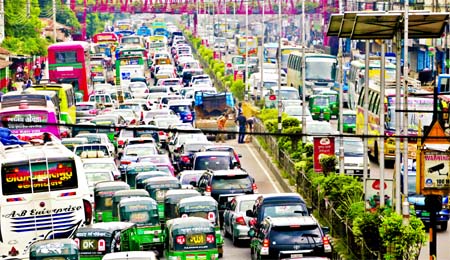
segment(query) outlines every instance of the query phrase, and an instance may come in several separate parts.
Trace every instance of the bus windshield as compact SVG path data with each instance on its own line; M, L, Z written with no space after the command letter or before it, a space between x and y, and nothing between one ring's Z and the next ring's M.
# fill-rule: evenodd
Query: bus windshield
M334 81L336 77L336 68L337 64L335 59L327 58L307 58L306 61L306 80L317 80L330 81Z

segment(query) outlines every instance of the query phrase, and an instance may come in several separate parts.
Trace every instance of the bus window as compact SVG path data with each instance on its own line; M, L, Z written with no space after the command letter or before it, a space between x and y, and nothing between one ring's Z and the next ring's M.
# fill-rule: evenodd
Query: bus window
M60 63L73 63L77 62L76 53L75 51L66 51L62 52L56 52L56 63L62 64Z

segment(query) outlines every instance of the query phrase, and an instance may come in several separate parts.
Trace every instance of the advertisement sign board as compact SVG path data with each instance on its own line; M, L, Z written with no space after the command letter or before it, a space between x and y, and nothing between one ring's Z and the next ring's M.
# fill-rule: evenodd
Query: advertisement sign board
M422 151L422 167L423 177L420 182L421 189L424 194L434 194L433 190L434 191L439 190L448 190L450 187L450 180L448 176L449 170L450 159L450 155L448 151L443 151L427 149Z
M320 158L321 158L325 155L334 155L335 153L335 146L334 148L335 142L334 137L314 137L314 168L315 172L322 172L322 168L320 164Z
M379 207L380 201L380 190L382 189L384 190L385 204L386 207L392 207L393 191L393 179L385 179L382 186L379 179L366 179L365 188L366 193L365 194L366 209L371 210L375 210Z

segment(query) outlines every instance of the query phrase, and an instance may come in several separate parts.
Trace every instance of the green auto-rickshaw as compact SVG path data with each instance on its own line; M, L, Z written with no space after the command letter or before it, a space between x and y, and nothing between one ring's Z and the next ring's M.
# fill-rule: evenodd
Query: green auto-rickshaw
M114 221L118 221L118 206L121 200L126 198L139 197L150 197L147 191L143 189L135 189L131 190L123 190L115 192L112 198L112 220Z
M356 131L356 112L352 110L344 110L343 113L342 118L339 118L338 123L338 130L342 121L343 124L343 132L348 133L355 133Z
M104 222L100 223L96 223L89 226L82 227L78 228L78 229L74 235L74 241L78 244L80 252L80 256L81 260L101 260L104 255L108 253L120 251L120 238L121 230L126 229L134 225L133 223L125 222Z
M314 120L324 120L329 121L331 117L330 105L330 97L326 95L311 95L309 99L309 109Z
M172 176L163 171L161 171L155 170L157 171L142 172L137 175L135 180L136 184L136 189L144 189L145 187L145 185L143 184L145 180L150 178L157 177Z
M31 260L45 260L49 259L68 260L79 260L80 258L78 246L74 240L65 238L63 239L39 240L30 245L29 258Z
M161 257L164 249L164 234L162 231L159 219L157 203L153 198L136 197L134 198L130 198L122 199L119 204L119 220L137 224L134 226L121 231L121 251L143 251L156 250Z
M333 90L326 90L322 92L321 95L325 95L329 97L329 106L331 114L331 116L335 116L337 118L339 115L339 94L337 91Z
M181 189L181 185L176 177L170 176L163 177L156 177L144 180L145 189L150 195L158 204L158 211L161 223L164 223L165 219L164 212L165 214L164 207L164 196L166 191L170 189Z
M136 188L136 178L137 174L143 172L156 171L157 169L154 163L148 162L135 162L137 163L132 163L126 166L124 173L123 180L127 183L129 184L132 189Z
M177 189L173 190L168 190L165 194L164 202L165 206L164 211L165 209L165 219L166 221L178 217L176 210L176 208L178 204L181 199L186 198L198 196L202 196L201 195L197 190L191 189Z
M94 187L95 216L95 222L112 222L112 198L115 192L121 190L129 190L130 186L126 183L121 181L106 181L97 183Z
M213 224L209 221L203 218L195 217L187 217L185 218L177 218L167 221L165 229L166 240L165 243L165 257L169 260L178 259L182 260L193 259L208 259L215 260L219 258L218 248L216 242L215 229Z
M223 254L223 248L224 242L220 228L218 208L218 204L216 200L209 196L201 196L199 197L195 197L185 198L180 200L177 206L177 212L178 216L183 218L188 217L199 217L204 218L210 221L214 225L215 229L216 242L220 258Z

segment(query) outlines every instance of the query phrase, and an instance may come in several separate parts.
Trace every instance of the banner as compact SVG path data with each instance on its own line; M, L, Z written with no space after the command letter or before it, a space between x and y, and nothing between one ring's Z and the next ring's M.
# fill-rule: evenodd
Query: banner
M315 172L322 172L322 168L320 164L320 158L321 158L325 155L334 155L335 153L335 142L334 137L314 137L314 168Z

